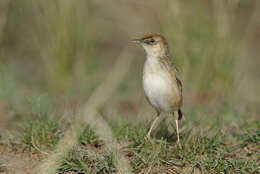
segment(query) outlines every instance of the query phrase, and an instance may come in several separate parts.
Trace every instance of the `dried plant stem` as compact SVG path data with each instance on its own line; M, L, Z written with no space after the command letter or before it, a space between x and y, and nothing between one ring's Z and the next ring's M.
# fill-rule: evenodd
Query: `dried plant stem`
M119 151L119 146L115 139L112 131L106 122L98 115L97 111L112 95L115 91L122 80L128 71L132 61L135 56L131 54L131 50L128 48L123 50L116 63L111 73L107 77L105 81L95 90L85 105L82 109L78 114L74 123L67 131L62 139L58 143L56 148L36 169L37 173L42 174L51 174L55 173L57 169L63 160L69 152L74 146L78 144L78 139L84 128L81 124L86 124L90 125L101 140L103 140L107 148L115 154L115 165L119 173L123 173L125 174L130 173L130 166L127 160Z

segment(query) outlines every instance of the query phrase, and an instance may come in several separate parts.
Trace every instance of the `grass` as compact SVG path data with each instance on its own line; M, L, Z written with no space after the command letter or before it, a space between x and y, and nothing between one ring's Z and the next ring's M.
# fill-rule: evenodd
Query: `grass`
M147 32L162 32L168 40L172 59L179 69L184 88L184 112L185 118L180 124L183 151L176 146L175 125L173 119L164 115L153 132L151 142L144 139L152 120L150 114L152 109L145 104L141 86L141 73L144 54L137 55L129 74L118 90L99 111L112 129L121 153L129 160L134 173L196 173L200 171L204 173L260 173L260 150L259 94L259 71L258 48L254 47L259 44L258 17L259 3L239 0L198 1L190 2L175 0L168 0L161 2L151 1L150 5L137 1L113 3L109 4L102 0L96 1L60 1L44 0L35 2L5 0L1 5L5 8L0 13L0 55L0 123L5 122L6 127L1 128L0 137L0 148L21 149L16 153L36 154L39 161L46 157L55 147L73 121L74 115L95 89L107 76L123 47L134 51L129 43L132 38L138 37ZM82 125L85 129L79 137L79 143L73 148L60 165L57 173L117 173L115 154L108 149L91 128L91 125ZM0 159L0 170L6 167L4 155Z
M198 168L202 171L206 171L212 173L219 173L224 171L227 173L256 173L260 172L259 163L259 153L257 149L259 148L259 133L257 136L257 131L248 133L244 132L240 137L245 137L232 143L226 143L227 141L226 134L224 134L220 131L218 131L211 137L196 135L191 136L191 130L182 132L182 138L183 150L180 150L176 144L175 140L167 140L164 136L159 139L155 138L150 141L146 141L145 138L146 132L143 126L143 123L139 125L132 125L123 121L116 126L120 129L114 129L114 130L120 144L122 144L122 151L128 158L131 162L131 165L134 170L134 173L140 173L147 172L149 169L153 173L157 173L161 171L167 171L174 170L179 172L188 167L194 168ZM98 143L90 144L87 145L91 145L95 147L97 154L101 155L105 151L102 147L95 145ZM104 163L111 164L109 172L113 172L113 166L110 162L110 158L103 157L103 159L108 160ZM77 154L69 159L77 159ZM104 166L101 166L97 171L102 170ZM259 130L260 126L256 126L256 130ZM96 141L96 137L92 135L94 141ZM253 140L249 137L254 137L254 142ZM84 156L80 159L84 161ZM81 153L80 149L77 153ZM85 160L85 164L89 165Z
M64 133L64 131L68 124L63 121L52 120L48 119L48 120L36 118L36 120L29 120L25 122L24 123L18 130L20 132L19 137L20 142L27 148L32 149L30 148L37 149L40 147L43 148L45 145L47 149L52 150L55 146L59 140L59 139Z
M237 127L233 134L230 134L230 130L222 130L217 123L209 130L203 127L201 131L196 130L199 125L196 122L196 127L193 125L186 126L188 120L181 124L181 128L185 128L181 133L182 150L178 148L176 141L176 136L169 123L169 117L163 117L160 123L153 132L151 142L144 139L150 124L151 123L138 118L135 123L130 122L125 119L110 119L106 118L112 129L117 140L120 145L120 150L129 161L134 173L144 173L149 172L153 173L164 172L162 173L173 172L180 173L195 170L211 173L220 173L224 171L226 173L260 173L260 155L259 151L260 143L260 124L259 120L255 120L249 123L250 127L249 129L242 124ZM64 160L58 169L58 173L72 172L77 173L116 173L114 154L108 150L91 129L88 125L79 139L79 142ZM60 119L37 117L33 120L30 119L21 124L20 131L13 136L16 142L13 146L25 148L44 156L46 151L52 150L70 123Z

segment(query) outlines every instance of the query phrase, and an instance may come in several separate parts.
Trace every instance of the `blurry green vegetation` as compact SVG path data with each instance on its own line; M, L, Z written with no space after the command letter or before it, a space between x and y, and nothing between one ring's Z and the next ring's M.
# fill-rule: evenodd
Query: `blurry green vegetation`
M136 37L137 34L145 33L142 28L138 28L138 33L132 33L124 36L124 29L118 37L113 29L118 25L113 26L113 16L118 14L108 14L107 21L105 17L106 10L99 3L80 1L68 1L64 2L58 1L41 1L37 2L27 1L10 1L5 8L8 8L6 18L6 22L3 28L3 37L1 43L1 50L2 64L11 69L15 69L19 80L24 84L30 87L37 87L56 95L63 94L67 94L72 91L89 90L99 82L105 74L114 58L120 51L121 46L128 37ZM220 93L224 95L234 88L234 77L237 60L240 52L238 51L240 42L243 36L241 31L234 31L236 28L232 25L238 25L235 20L229 21L234 16L240 18L239 12L246 9L239 7L247 3L241 2L226 4L222 1L213 3L206 3L202 6L197 3L182 3L178 1L170 2L169 0L167 8L163 2L159 7L158 14L161 9L165 13L160 15L160 30L168 39L173 59L178 65L185 85L189 90L191 85L193 90L202 90L206 89L207 95L214 93ZM154 27L149 30L153 31L158 27ZM139 4L141 9L145 4ZM231 13L237 11L237 16ZM219 4L227 7L220 8ZM135 13L135 9L128 8ZM125 25L131 25L125 22Z
M144 2L132 1L108 3L102 0L92 1L75 0L65 1L41 0L37 1L3 0L0 4L0 122L5 123L0 134L0 145L23 147L40 154L53 149L73 118L74 113L106 76L123 48L135 49L140 51L128 76L118 90L118 92L101 111L112 128L125 156L129 159L135 173L166 171L173 171L177 172L195 169L212 173L259 173L259 131L260 105L259 60L259 31L260 6L258 1L225 0L206 1L183 1L175 0ZM160 32L168 39L172 60L177 64L184 87L184 110L185 120L181 122L182 138L184 150L180 151L175 143L175 129L171 117L161 117L161 123L156 127L151 143L143 140L150 123L142 112L153 110L144 101L141 86L141 74L145 55L139 48L129 42L132 38L139 37L148 32ZM69 155L59 169L60 173L71 171L85 173L104 173L115 172L113 154L109 152L91 129L85 124L86 129L80 139L80 143ZM90 155L89 148L96 156Z

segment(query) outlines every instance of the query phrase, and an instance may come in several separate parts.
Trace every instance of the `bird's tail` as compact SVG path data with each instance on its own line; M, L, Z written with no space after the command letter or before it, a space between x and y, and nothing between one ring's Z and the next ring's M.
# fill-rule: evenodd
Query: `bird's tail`
M181 120L183 116L183 114L181 110L182 109L178 109L178 120Z

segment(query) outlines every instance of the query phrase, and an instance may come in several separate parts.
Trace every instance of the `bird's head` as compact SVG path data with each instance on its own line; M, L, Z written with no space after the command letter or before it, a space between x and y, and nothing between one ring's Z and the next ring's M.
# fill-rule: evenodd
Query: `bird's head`
M168 54L168 45L165 38L160 34L156 33L150 33L139 39L134 39L133 41L142 45L146 52L148 56L158 57L167 56Z

